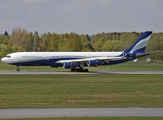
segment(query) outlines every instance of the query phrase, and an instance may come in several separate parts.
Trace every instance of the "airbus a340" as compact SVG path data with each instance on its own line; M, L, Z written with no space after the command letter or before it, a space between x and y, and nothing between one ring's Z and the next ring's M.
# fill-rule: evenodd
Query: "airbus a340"
M12 53L7 55L3 58L1 60L2 62L17 66L17 71L20 71L19 66L45 66L58 67L62 67L66 69L71 69L71 71L77 71L88 72L88 69L83 68L86 66L96 66L94 67L101 65L110 65L122 63L133 60L137 58L145 56L155 52L145 52L145 50L149 40L152 33L152 31L147 31L143 33L143 34L130 48L124 51L120 52L22 52Z

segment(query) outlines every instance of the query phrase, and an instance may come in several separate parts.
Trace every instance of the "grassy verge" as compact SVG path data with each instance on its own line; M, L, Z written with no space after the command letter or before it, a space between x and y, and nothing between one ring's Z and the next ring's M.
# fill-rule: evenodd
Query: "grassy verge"
M148 63L142 60L140 60L136 63L135 63L132 61L125 63L114 65L106 66L90 67L87 68L93 71L96 70L101 70L99 69L106 70L122 71L127 70L125 71L140 70L147 70L145 71L152 70L163 70L163 62L161 61L155 61L151 63ZM52 68L49 66L20 66L20 69L23 70L47 70L62 71L70 71L70 69L63 69L62 67L56 68ZM10 65L0 62L0 70L16 70L16 66ZM109 66L109 70L108 68Z
M156 61L151 63L147 63L147 62L143 60L140 60L136 63L135 63L132 61L120 64L107 66L99 66L95 68L91 68L91 69L98 70L102 69L105 70L122 71L136 71L141 70L139 71L143 70L147 71L152 70L152 71L159 70L163 70L163 64L162 64L163 62L159 61ZM108 68L109 66L109 70Z
M57 108L78 107L163 107L163 75L120 75L101 74L97 75L0 75L0 108Z
M71 71L68 69L63 69L62 67L56 68L52 68L49 66L20 66L20 70L49 70L62 71L68 70ZM17 69L16 66L7 64L5 63L0 62L0 70L16 70Z
M73 118L68 118L64 117L66 118L30 118L18 119L21 120L163 120L163 116L162 118L160 117L87 117L75 118L77 117ZM2 119L5 120L18 120L16 119Z

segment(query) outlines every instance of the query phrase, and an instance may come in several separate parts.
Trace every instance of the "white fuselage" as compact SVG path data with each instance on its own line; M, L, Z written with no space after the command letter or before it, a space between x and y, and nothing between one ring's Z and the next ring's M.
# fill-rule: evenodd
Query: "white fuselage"
M5 57L0 60L2 61L9 64L22 63L27 62L42 61L42 63L49 60L56 62L56 61L64 59L64 60L84 58L102 57L109 57L118 56L122 54L124 52L16 52L18 53L13 53L6 55L9 57Z

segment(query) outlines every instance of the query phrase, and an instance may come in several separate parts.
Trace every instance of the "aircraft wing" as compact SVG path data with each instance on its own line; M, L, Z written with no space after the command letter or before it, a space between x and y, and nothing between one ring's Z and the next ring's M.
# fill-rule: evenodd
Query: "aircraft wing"
M84 63L89 61L92 60L106 61L108 61L116 59L122 59L126 57L93 57L93 58L79 59L65 60L60 60L55 63L69 63L74 62L72 63L83 62Z

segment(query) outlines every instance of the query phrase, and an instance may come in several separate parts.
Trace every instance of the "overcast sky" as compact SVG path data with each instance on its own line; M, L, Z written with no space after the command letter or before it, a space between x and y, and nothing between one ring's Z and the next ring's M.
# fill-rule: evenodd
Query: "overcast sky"
M38 31L40 35L41 34L49 32L63 33L67 33L74 32L80 34L88 34L90 35L105 32L132 32L134 31L139 32L143 32L147 30L151 30L155 32L163 32L163 0L0 0L0 34L3 34L6 30L10 35L13 29L20 26L22 28L24 28L30 32Z

